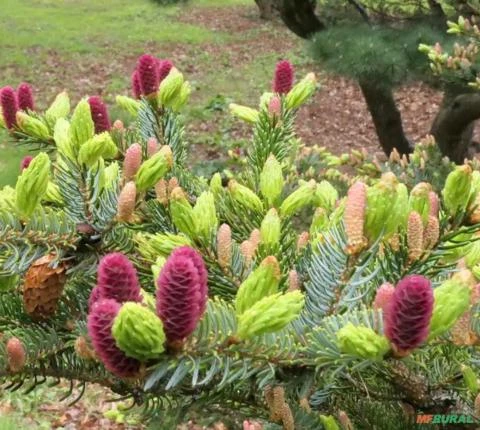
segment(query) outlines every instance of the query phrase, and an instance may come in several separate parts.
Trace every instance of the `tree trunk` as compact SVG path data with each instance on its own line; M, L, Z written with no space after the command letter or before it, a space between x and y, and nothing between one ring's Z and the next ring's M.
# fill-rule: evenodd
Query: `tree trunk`
M260 11L260 17L263 19L267 20L271 20L273 18L275 7L274 9L274 4L276 0L255 0L256 3Z
M457 94L459 93L446 92L442 106L433 123L430 133L434 136L439 147L442 153L447 156L456 163L463 163L465 158L470 158L475 151L472 145L472 138L475 121L480 117L480 93Z
M376 85L375 83L363 81L360 86L372 118L378 138L384 152L388 156L395 147L401 155L411 153L413 149L404 132L401 115L396 105L391 88Z

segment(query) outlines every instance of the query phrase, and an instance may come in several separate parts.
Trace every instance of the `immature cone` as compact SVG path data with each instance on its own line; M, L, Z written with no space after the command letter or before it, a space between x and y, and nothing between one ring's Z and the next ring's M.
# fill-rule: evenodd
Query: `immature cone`
M297 241L297 252L301 251L301 250L307 246L310 238L309 232L307 232L305 231L300 234Z
M300 283L298 274L296 270L292 270L289 272L288 281L288 291L292 291L299 290L300 288Z
M407 241L409 257L409 261L415 261L419 259L422 255L424 250L423 243L423 237L424 231L422 218L419 213L414 211L410 213L408 218L407 233Z
M430 191L428 196L429 200L430 208L429 216L433 216L438 218L440 206L440 203L438 195L433 191Z
M9 86L0 89L0 106L5 124L6 128L11 129L17 124L16 118L16 114L18 110L18 105L16 96L15 92L13 88Z
M34 103L33 92L31 86L27 83L21 83L17 89L17 97L19 110L20 109L24 111L30 110L34 110Z
M475 417L480 418L480 394L478 394L475 399L474 404Z
M131 78L131 84L133 96L137 99L141 99L140 98L142 94L142 90L141 88L139 74L137 70L136 70L132 73Z
M147 54L143 54L138 60L137 64L137 68L139 79L140 87L143 95L148 96L158 91L160 81L158 72L157 63L156 59L152 56Z
M163 267L157 282L158 287L156 298L156 305L157 313L162 321L167 339L170 344L180 342L192 333L205 310L208 295L207 282L207 272L202 257L194 249L187 247L182 247L173 251Z
M232 254L232 242L231 229L228 224L222 224L218 230L217 235L217 256L218 262L221 268L225 269L230 267Z
M23 288L23 299L25 311L34 319L46 319L52 316L56 312L58 301L61 297L66 280L65 269L65 265L59 264L55 269L49 266L56 258L55 254L48 254L34 261L26 273Z
M126 150L123 165L123 172L124 178L128 181L134 178L140 167L142 162L142 148L140 144L134 143Z
M275 70L273 85L273 91L277 93L284 94L288 93L292 89L294 77L294 70L292 64L288 61L284 60L277 63Z
M140 361L128 357L116 346L116 342L112 334L112 328L115 318L120 310L121 305L113 299L102 299L95 304L89 313L87 322L88 332L91 341L96 354L103 363L107 370L119 377L126 378L134 377L138 375L140 371Z
M17 373L21 371L25 365L26 359L26 353L25 348L21 340L15 337L13 337L8 340L6 345L6 349L9 371L13 373Z
M21 162L20 169L22 171L27 168L28 168L30 164L34 157L29 155L23 158Z
M240 251L245 260L245 262L247 266L252 262L256 249L252 244L250 240L246 240L240 244Z
M99 96L91 96L88 100L90 107L92 119L94 123L95 129L95 133L98 134L107 131L111 130L111 125L107 108L105 104Z
M173 63L169 60L160 60L158 63L158 67L159 81L162 82L168 75L173 67Z
M423 241L423 245L425 249L430 249L434 247L439 240L440 232L440 227L438 218L434 216L430 215L427 225L424 231Z
M135 182L131 181L126 183L120 194L118 198L117 217L119 221L128 222L132 222L135 208L136 204L136 187Z
M92 289L89 297L88 306L88 310L90 311L95 303L102 298L102 293L99 287L97 286Z
M381 309L383 313L384 317L385 317L386 312L394 294L395 288L391 283L385 282L377 289L376 295L373 304L373 309Z
M137 276L137 272L133 265L127 257L120 253L110 253L103 257L99 264L97 271L97 286L101 298L115 300L119 303L130 301L137 302L141 302L140 285Z
M169 198L168 194L167 183L165 179L160 179L155 186L155 192L157 200L165 206L169 205L168 204Z
M350 419L345 411L339 411L338 414L338 420L342 427L342 430L354 430L354 427Z
M344 215L344 220L345 228L348 240L347 247L347 252L350 254L357 254L365 247L366 241L364 234L364 226L366 211L366 199L367 189L365 184L361 182L357 182L351 186L348 192L347 197Z
M421 345L428 338L430 321L432 315L434 299L430 281L424 277L419 275L411 275L402 279L397 285L386 314L385 325L385 333L388 338L396 349L396 353L400 355L406 354L411 350Z
M268 111L272 117L279 118L280 118L281 114L282 105L281 104L281 99L277 96L272 96L268 104Z

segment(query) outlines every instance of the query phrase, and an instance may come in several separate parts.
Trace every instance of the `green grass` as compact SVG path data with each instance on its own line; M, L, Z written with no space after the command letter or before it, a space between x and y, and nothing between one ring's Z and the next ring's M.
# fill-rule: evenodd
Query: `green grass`
M59 91L67 88L74 103L83 95L101 94L111 106L111 116L115 119L118 112L113 106L115 94L128 93L130 85L130 74L137 56L145 52L172 59L183 72L194 88L190 104L186 110L186 124L193 122L199 130L202 122L215 123L215 129L209 127L206 132L195 130L189 140L201 145L221 147L222 151L236 146L229 135L231 120L225 105L220 113L214 109L204 109L216 98L255 106L262 91L268 91L275 62L282 56L296 57L297 53L261 52L249 51L249 57L239 59L234 47L256 42L260 38L270 41L274 38L293 37L288 33L258 20L258 26L253 22L253 28L240 33L211 30L208 18L196 23L192 18L198 9L213 7L218 8L249 6L255 20L255 8L253 0L191 0L186 3L162 6L151 0L2 0L0 18L0 86L7 85L17 86L20 81L30 82L38 91L36 96L38 108L45 109ZM27 151L8 141L6 134L0 134L0 186L15 184L20 161ZM188 18L189 25L181 21Z

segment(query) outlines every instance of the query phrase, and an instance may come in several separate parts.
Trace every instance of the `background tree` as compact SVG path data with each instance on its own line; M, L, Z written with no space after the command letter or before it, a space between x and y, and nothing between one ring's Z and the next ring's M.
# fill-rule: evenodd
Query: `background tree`
M472 140L475 121L480 117L480 106L477 92L461 78L437 80L433 76L423 53L418 50L419 43L434 44L439 41L447 47L452 44L446 37L446 22L461 15L476 16L480 10L479 2L422 0L409 2L385 0L349 0L340 2L328 0L276 0L283 21L289 29L302 38L311 39L313 56L328 70L352 78L358 82L372 117L380 143L385 153L389 154L395 147L400 154L409 154L412 150L412 145L404 131L400 112L397 107L393 93L395 87L413 80L420 80L444 91L444 100L429 132L434 136L443 154L448 156L457 163L476 152L476 146Z

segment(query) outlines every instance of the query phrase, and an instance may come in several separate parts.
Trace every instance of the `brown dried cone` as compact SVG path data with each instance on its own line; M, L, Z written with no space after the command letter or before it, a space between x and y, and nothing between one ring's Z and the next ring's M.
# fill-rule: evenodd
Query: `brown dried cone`
M421 216L418 212L412 211L408 218L407 230L407 234L408 256L410 261L415 261L419 259L423 253L423 224Z
M357 182L352 185L348 191L344 215L345 228L348 240L347 246L346 250L348 254L353 255L357 254L366 246L367 242L364 236L364 226L366 214L367 192L367 188L365 184L361 182Z
M136 203L136 196L137 192L135 182L131 181L126 183L124 187L120 193L118 200L117 217L119 221L128 222L132 222L134 218L134 214Z
M56 258L56 254L48 254L33 262L26 274L23 289L23 297L25 312L35 319L47 319L53 315L57 308L58 301L61 297L66 280L65 270L66 266L60 262L55 269L49 266Z
M95 352L87 340L84 336L80 336L76 339L75 344L75 350L78 356L83 359L86 360L96 360L96 356Z
M230 226L227 224L223 224L218 228L217 239L217 252L218 262L221 268L225 269L229 268L231 263L232 249L232 239Z
M440 235L440 227L438 218L434 216L430 215L426 226L424 231L423 238L423 247L426 249L432 249L437 243L439 239Z
M26 359L26 353L25 348L21 340L15 337L13 337L8 340L6 347L7 356L8 364L9 371L13 373L17 373L21 371L25 365Z

